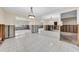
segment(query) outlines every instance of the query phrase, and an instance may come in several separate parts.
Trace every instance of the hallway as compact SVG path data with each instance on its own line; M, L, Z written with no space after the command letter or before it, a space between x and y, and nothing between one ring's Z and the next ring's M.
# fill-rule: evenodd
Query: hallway
M19 34L20 33L20 35L18 35L18 36L14 38L6 39L0 47L0 51L3 52L1 51L7 52L11 52L9 51L16 52L53 52L51 51L55 52L59 51L57 52L63 52L64 51L68 52L71 51L69 52L73 51L71 52L79 51L79 47L73 44L72 44L62 41L59 40L59 36L58 32L53 31L55 32L52 31L50 34L50 31L42 31L41 33L37 33L31 34L32 33L28 30L22 30L15 33Z

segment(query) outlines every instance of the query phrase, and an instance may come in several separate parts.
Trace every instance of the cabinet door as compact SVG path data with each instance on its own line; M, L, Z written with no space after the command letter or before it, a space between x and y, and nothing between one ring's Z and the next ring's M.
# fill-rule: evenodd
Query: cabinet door
M0 41L4 40L5 36L5 25L4 24L0 24Z
M38 33L38 25L32 25L32 30L31 28L32 33Z
M78 32L78 25L74 25L73 27L75 28L73 29L75 34L76 33Z
M9 32L8 25L5 25L5 38L8 38L9 36Z
M9 25L9 37L14 37L15 35L15 26L13 25Z

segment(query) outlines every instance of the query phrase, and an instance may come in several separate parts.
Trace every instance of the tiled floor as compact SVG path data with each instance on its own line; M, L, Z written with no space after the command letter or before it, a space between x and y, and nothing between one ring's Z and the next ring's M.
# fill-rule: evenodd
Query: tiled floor
M71 51L69 52L74 51L72 52L76 51L79 51L79 47L75 45L62 41L61 42L59 38L60 34L59 36L60 33L57 31L51 31L53 32L49 31L42 31L38 33L33 33L33 34L28 30L23 30L15 32L17 33L15 38L6 39L0 47L0 51L5 51L3 52L7 51L6 52L8 51L15 52L15 51L20 52L53 52L51 51L55 52L58 51L56 52L66 51L68 52Z

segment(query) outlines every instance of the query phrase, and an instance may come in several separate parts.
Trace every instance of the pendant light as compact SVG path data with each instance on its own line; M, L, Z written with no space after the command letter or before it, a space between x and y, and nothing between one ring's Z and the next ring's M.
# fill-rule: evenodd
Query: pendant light
M32 14L28 15L29 19L34 19L35 17L35 15L33 13L33 8L31 6L30 9L31 13Z

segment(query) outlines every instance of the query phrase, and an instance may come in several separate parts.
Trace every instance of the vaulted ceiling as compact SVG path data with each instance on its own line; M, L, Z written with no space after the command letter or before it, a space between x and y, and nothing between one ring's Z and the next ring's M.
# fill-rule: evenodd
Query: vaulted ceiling
M75 8L73 7L68 8L70 7L33 7L33 11L35 16L37 17L41 17L47 15L47 14L51 14L52 12L52 14L66 10ZM30 13L30 7L3 7L3 9L7 12L15 13L15 14L23 16L28 16Z

